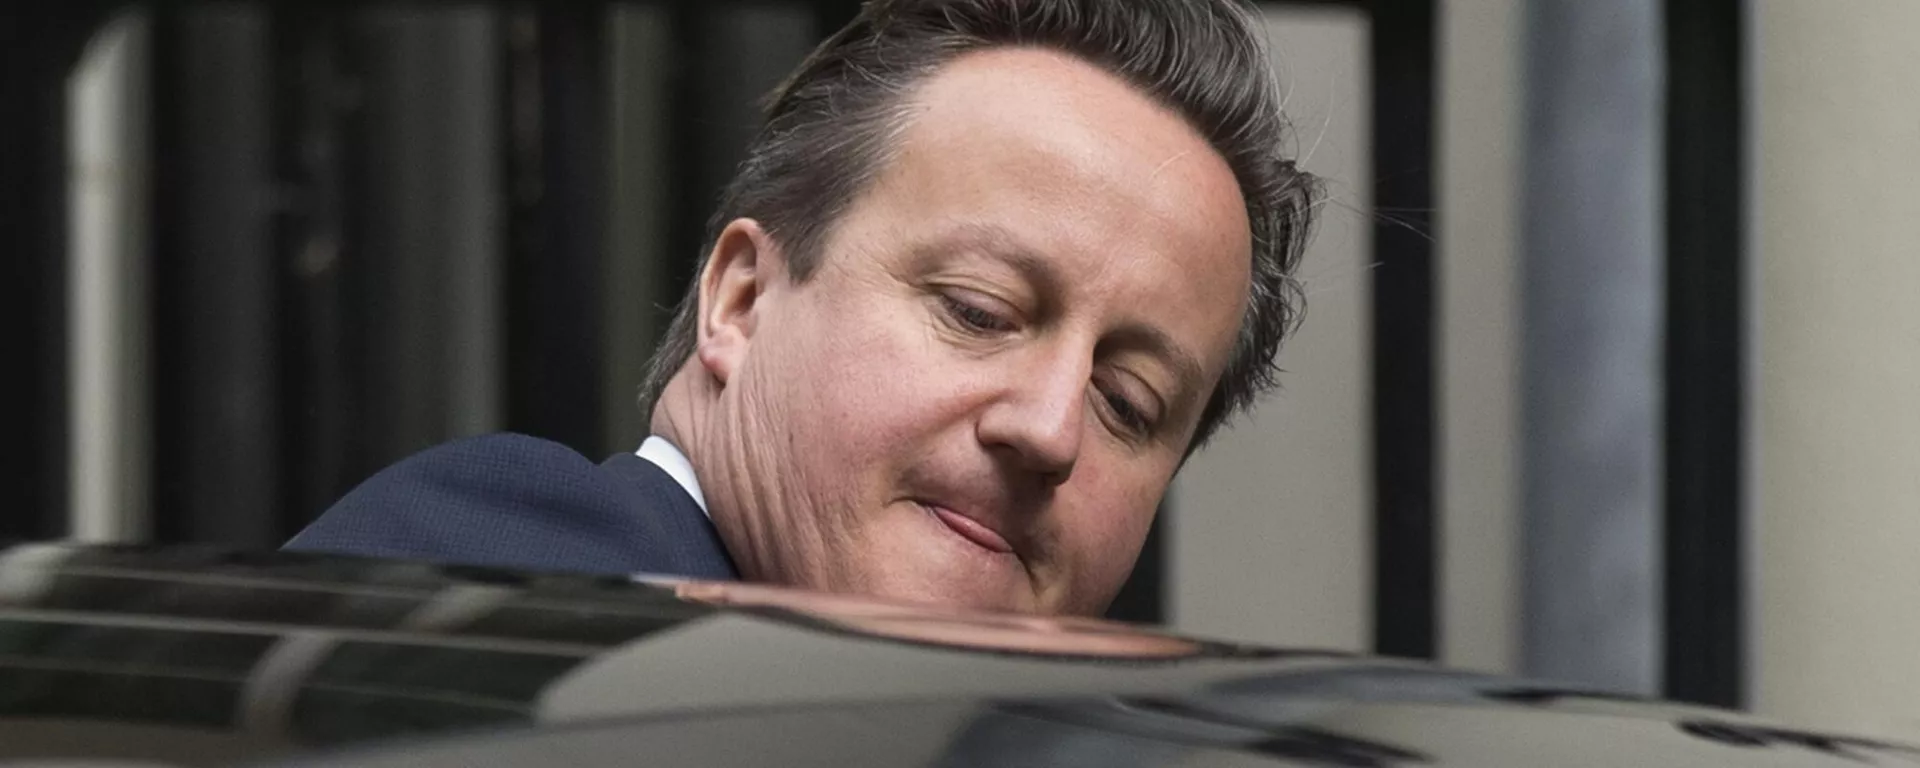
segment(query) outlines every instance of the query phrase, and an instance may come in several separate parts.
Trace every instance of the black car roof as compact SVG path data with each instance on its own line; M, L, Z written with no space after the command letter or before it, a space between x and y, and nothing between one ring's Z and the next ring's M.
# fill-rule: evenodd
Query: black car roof
M1730 713L1348 654L1193 641L1191 654L1138 657L988 649L890 637L781 609L732 607L685 599L668 583L305 554L237 552L205 547L109 547L39 543L0 550L0 758L130 759L197 764L296 758L350 746L359 761L440 755L461 764L554 743L670 743L736 728L718 747L743 749L766 734L807 722L823 760L881 722L938 760L974 765L1023 732L1044 743L1061 738L1168 746L1187 764L1204 755L1293 764L1382 765L1443 763L1485 736L1452 744L1420 728L1464 717L1480 729L1591 722L1598 733L1620 728L1687 760L1863 760L1920 765L1920 751L1889 743L1770 726ZM682 757L714 756L681 743Z

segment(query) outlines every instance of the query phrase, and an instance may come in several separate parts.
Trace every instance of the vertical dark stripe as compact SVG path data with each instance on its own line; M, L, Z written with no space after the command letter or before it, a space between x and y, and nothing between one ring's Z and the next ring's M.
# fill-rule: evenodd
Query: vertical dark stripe
M1434 3L1430 0L1373 3L1371 24L1373 165L1376 217L1372 279L1373 443L1375 493L1374 648L1383 655L1432 658L1437 650L1435 486L1435 375L1432 154L1433 137Z
M711 141L707 134L713 120L705 68L687 66L683 63L699 61L700 52L715 45L707 19L712 13L708 3L674 3L669 7L668 22L674 48L669 57L676 65L668 91L668 204L672 207L666 229L666 265L660 273L666 277L665 306L675 306L693 281L706 236L707 225L722 191L699 148Z
M487 10L451 9L429 13L389 8L365 8L351 15L352 62L359 73L354 119L365 138L355 153L364 181L349 194L357 216L354 271L360 294L351 305L366 329L358 360L367 391L362 413L368 453L384 465L453 437L493 427L499 356L492 339L476 338L476 331L492 332L499 282L496 216L478 210L497 198L496 160L497 90L493 62L499 51ZM574 187L573 170L592 165L562 156L574 146L562 151L541 150L546 172L533 212L539 239L538 264L519 286L555 291L583 282L576 272L603 264L595 231L596 211L574 211L572 205L592 206ZM557 343L544 337L534 350L571 353L597 334L598 316L592 294L597 278L563 307L544 295L533 309L542 331L563 324L569 332ZM600 450L593 419L598 403L542 404L587 427L582 438L549 427L527 430L559 438L586 453ZM556 401L583 396L578 387L597 392L597 356L543 384L559 384ZM573 106L569 99L543 100L544 107Z
M6 250L0 266L0 337L6 340L3 357L17 384L0 405L0 426L8 435L0 441L0 528L0 539L43 539L68 535L67 384L67 203L66 80L85 40L104 15L95 5L26 4L0 11L0 123L0 246Z
M283 532L274 511L280 506L279 267L272 251L272 171L268 25L265 8L244 6L186 6L161 9L155 23L155 255L155 538L164 542L215 542L254 547L277 546Z
M277 182L290 193L275 230L275 254L282 264L281 363L283 446L282 535L290 535L319 514L363 477L374 471L373 452L352 442L366 420L354 385L364 368L351 363L365 312L355 311L347 299L358 237L349 230L347 106L337 95L354 91L343 61L345 11L317 6L291 6L275 10L272 20L272 140Z
M678 206L668 252L674 255L669 275L676 291L690 284L708 236L707 228L729 183L764 121L760 104L827 32L808 23L841 14L829 5L762 5L719 3L674 4L671 17L678 73L672 94L673 187Z
M1667 228L1666 467L1666 584L1665 695L1673 699L1737 707L1743 703L1742 578L1743 291L1744 191L1742 104L1742 21L1740 0L1669 0L1665 6L1668 93L1666 122Z
M607 132L608 112L605 5L595 3L527 6L506 15L506 93L509 205L507 276L507 421L510 429L557 441L595 458L610 450L600 409L604 367L601 329L607 197L610 187Z

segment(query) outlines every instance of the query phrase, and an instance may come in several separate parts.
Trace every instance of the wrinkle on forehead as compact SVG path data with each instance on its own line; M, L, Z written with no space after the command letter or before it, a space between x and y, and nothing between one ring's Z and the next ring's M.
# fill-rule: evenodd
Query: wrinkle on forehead
M1156 179L1161 173L1174 163L1192 154L1193 150L1188 149L1172 155L1155 168L1148 180Z

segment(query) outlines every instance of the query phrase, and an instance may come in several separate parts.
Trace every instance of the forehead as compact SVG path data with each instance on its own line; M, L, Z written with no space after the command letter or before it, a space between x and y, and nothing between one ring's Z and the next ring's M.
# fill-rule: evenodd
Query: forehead
M953 61L920 85L909 100L910 117L894 146L894 156L856 210L869 203L889 214L891 235L927 240L992 230L1057 263L1075 288L1095 292L1115 307L1134 312L1177 307L1197 355L1222 363L1245 304L1252 246L1243 197L1227 163L1181 117L1109 73L1068 55L1013 47L972 53Z

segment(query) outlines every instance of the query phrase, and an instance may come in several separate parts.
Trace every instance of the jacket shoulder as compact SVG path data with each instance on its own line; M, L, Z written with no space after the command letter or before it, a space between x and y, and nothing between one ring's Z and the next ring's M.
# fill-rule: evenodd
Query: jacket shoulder
M343 497L286 545L288 549L519 568L622 573L648 568L648 542L658 537L647 515L635 513L632 497L592 462L562 444L519 434L496 434L453 441L422 451L380 471Z

